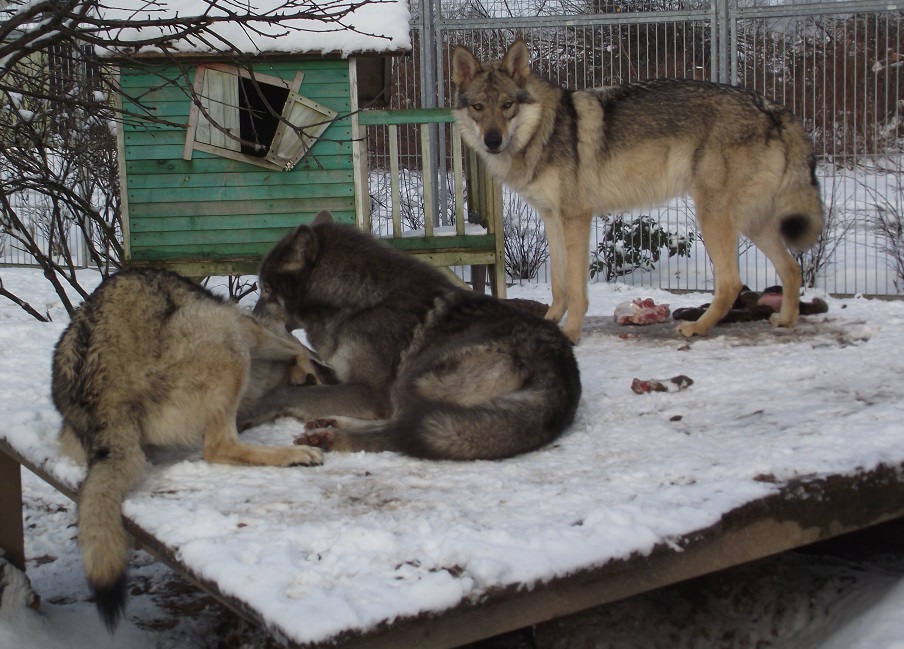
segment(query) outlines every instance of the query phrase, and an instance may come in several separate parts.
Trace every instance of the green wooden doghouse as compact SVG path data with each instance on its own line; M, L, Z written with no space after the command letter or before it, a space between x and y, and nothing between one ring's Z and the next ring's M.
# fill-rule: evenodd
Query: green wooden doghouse
M408 41L404 45L340 53L307 49L304 53L269 51L226 57L198 51L166 59L152 52L110 57L120 79L120 104L126 117L118 131L126 264L167 267L189 276L256 274L260 258L282 236L323 209L330 209L336 219L371 230L368 186L369 130L383 129L389 132L389 172L393 180L393 232L388 242L437 266L486 265L493 269L491 279L495 294L505 296L500 191L475 165L463 163L464 154L449 111L358 111L385 91L391 57L406 53ZM425 229L406 233L398 216L399 192L398 128L406 124L422 124L420 146L431 147L431 124L440 124L452 146L451 174L455 181L455 228L433 228L434 215L428 213ZM476 233L464 223L478 214L486 229ZM465 205L463 178L467 172L470 191ZM279 112L289 126L273 114ZM433 185L425 181L425 194ZM403 18L407 30L407 6Z

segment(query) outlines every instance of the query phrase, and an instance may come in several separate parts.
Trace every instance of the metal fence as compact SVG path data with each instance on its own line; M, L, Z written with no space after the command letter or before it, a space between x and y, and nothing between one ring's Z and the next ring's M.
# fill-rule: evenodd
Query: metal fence
M904 291L904 201L901 184L904 167L904 86L901 81L904 59L903 3L863 1L773 5L760 2L739 7L733 0L676 1L672 0L454 0L423 0L413 7L413 55L396 62L390 107L449 106L453 95L447 63L453 45L465 44L483 59L499 58L514 38L525 38L532 52L534 69L558 84L581 88L661 77L700 78L746 86L790 107L804 122L816 145L828 223L823 241L802 259L809 283L830 293L892 295ZM650 216L668 231L693 239L686 256L663 258L651 269L633 271L617 280L675 290L710 290L713 283L710 265L699 237L694 237L693 205L687 200L676 200L664 206L622 215L598 215L591 252L613 240L614 225ZM752 288L760 289L779 282L767 258L747 243L740 243L741 278ZM505 198L513 213L524 211L515 196ZM445 169L443 150L438 151L437 174ZM545 267L533 279L548 281ZM420 160L411 160L410 169L420 169Z
M58 263L66 263L70 260L77 267L87 267L90 261L86 244L82 230L76 227L66 227L67 219L61 217L54 220L53 215L58 214L59 208L52 205L46 194L30 191L20 191L7 195L9 208L14 211L27 232L17 231L13 225L5 219L0 219L0 266L31 266L38 265L26 242L34 242L44 256ZM64 236L66 241L65 250L60 238ZM61 225L65 231L59 232ZM51 232L54 227L58 231Z

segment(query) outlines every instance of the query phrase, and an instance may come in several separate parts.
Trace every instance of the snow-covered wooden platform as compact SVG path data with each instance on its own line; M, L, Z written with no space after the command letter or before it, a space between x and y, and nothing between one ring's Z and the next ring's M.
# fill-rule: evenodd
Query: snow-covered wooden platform
M598 316L589 319L578 351L585 394L573 429L554 446L513 460L463 464L419 461L391 454L328 455L323 467L287 469L210 466L193 450L161 456L124 504L135 541L247 618L256 622L293 647L452 647L904 515L904 354L904 304L830 299L830 313L805 319L795 331L776 331L761 323L721 327L709 338L687 344L672 335L673 324L631 329L615 326L606 314L615 302L632 298L602 286L590 295ZM14 468L23 463L72 496L82 469L57 456L53 440L59 421L49 401L49 358L62 325L51 325L23 339L12 360L0 353L4 421L0 423L0 504L4 547L15 544L7 522L15 518ZM690 376L695 384L681 392L636 395L629 390L633 378L666 378L679 374ZM245 433L259 443L285 443L302 429L297 422L283 421ZM46 368L9 381L19 353L46 360ZM667 296L673 307L697 305L701 296Z

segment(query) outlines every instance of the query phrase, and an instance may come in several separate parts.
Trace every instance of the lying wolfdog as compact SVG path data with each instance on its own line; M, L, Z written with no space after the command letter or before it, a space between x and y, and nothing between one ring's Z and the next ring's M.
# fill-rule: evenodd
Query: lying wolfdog
M802 127L786 109L744 89L701 81L662 80L580 91L559 88L531 72L527 45L518 39L499 62L482 63L466 48L458 45L452 55L452 77L457 89L454 111L465 142L481 156L491 173L527 200L541 214L549 241L553 300L546 318L558 321L568 312L563 328L570 340L578 341L586 309L590 228L593 214L647 206L687 193L693 198L699 229L714 267L715 291L711 306L698 321L682 323L677 329L682 336L703 335L728 312L741 289L737 255L739 233L748 237L771 259L785 288L782 309L770 319L774 326L792 327L797 322L802 270L784 246L804 249L816 242L824 220L811 142Z
M238 440L235 420L240 410L252 417L255 401L287 378L298 358L305 367L310 351L284 331L274 333L253 318L178 275L164 271L130 270L109 277L79 308L56 346L53 359L52 398L64 421L60 434L62 449L88 465L87 475L80 488L78 502L79 542L83 552L86 575L95 594L98 611L111 632L115 627L124 608L129 545L121 514L122 499L146 467L145 445L193 445L203 443L203 455L207 461L232 464L285 466L320 464L321 450L304 446L274 447L251 446ZM319 374L313 365L302 368L301 375Z
M291 416L309 421L309 433L295 441L341 451L396 451L424 458L462 460L503 458L534 450L556 439L572 421L581 395L579 371L570 342L553 323L495 299L457 286L438 270L392 248L353 227L334 223L329 212L320 212L310 226L303 225L280 241L263 259L260 270L261 295L254 312L279 311L292 328L303 327L309 340L343 385L297 389L295 396L281 396L271 413L260 411L262 419Z

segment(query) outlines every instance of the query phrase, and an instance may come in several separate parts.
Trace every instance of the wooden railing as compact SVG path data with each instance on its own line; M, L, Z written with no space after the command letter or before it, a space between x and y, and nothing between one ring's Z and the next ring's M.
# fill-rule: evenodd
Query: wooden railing
M439 267L472 266L472 282L477 290L482 290L487 268L491 269L490 278L493 294L505 297L504 238L500 189L473 153L463 148L459 130L449 109L428 109L424 110L397 110L363 111L357 115L362 143L367 142L370 129L385 128L390 185L391 232L384 238L389 244ZM402 126L417 125L417 143L421 152L433 152L438 144L437 138L449 136L450 160L446 169L452 180L452 226L439 228L440 219L436 209L437 176L429 155L420 155L424 215L423 226L415 231L405 230L402 217L401 149ZM366 191L358 191L357 211L361 228L372 230L369 197ZM368 152L364 146L358 152L363 177L358 187L366 188ZM475 224L481 227L480 232L475 232Z

